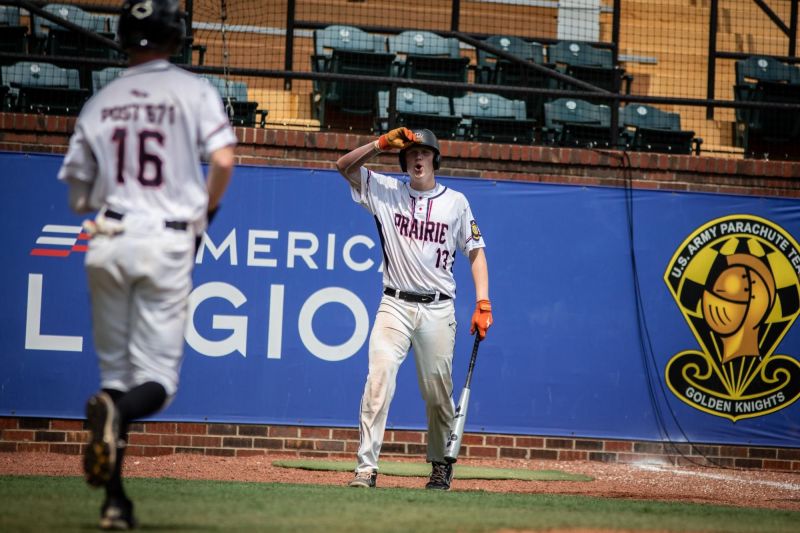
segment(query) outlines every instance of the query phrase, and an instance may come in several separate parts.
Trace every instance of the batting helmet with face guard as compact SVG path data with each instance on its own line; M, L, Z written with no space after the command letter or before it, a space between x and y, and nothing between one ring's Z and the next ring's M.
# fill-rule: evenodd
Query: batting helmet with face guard
M151 49L172 54L182 42L185 36L185 19L178 0L126 0L123 4L117 31L119 41L123 49Z
M399 156L400 167L403 172L406 172L407 168L405 153L407 149L419 146L424 146L434 150L434 155L433 166L434 170L438 170L440 166L441 161L439 145L438 141L434 133L428 129L414 129L413 131L417 142L400 151Z

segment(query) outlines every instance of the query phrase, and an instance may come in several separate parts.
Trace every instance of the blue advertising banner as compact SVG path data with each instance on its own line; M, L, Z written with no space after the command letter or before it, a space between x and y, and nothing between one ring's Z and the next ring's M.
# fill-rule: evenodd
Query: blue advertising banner
M794 323L800 313L800 205L796 200L536 184L441 177L442 183L466 194L487 244L494 324L481 348L473 380L468 431L582 437L683 441L797 447L800 442L800 326ZM293 424L354 427L367 370L368 335L381 294L381 243L372 216L352 201L345 181L334 171L286 168L239 167L197 259L179 393L158 420ZM0 309L0 415L82 418L84 401L99 386L83 262L88 241L80 231L81 218L67 210L66 187L55 180L61 156L0 153L4 189L10 200L0 215L9 230ZM455 261L458 330L454 366L456 394L463 383L472 343L468 330L474 303L474 289L466 256ZM425 410L417 388L413 357L402 368L388 422L391 428L425 428Z

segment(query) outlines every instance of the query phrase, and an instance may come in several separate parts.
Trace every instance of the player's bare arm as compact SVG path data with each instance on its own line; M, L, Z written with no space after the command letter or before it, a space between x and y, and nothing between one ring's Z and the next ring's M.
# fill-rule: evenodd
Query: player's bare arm
M404 148L415 142L415 137L413 132L407 128L402 127L394 129L387 133L382 135L374 141L357 148L338 159L336 165L338 170L348 181L355 189L360 191L360 168L368 161L381 152Z
M234 156L234 147L229 145L214 151L211 156L209 170L207 178L207 185L209 197L208 210L212 211L216 209L228 185L233 172L235 159Z
M68 202L71 210L78 214L85 214L93 211L90 205L90 198L93 182L88 182L75 178L67 178L66 181L68 185Z
M484 250L483 248L477 248L470 251L469 257L476 295L476 307L471 320L471 334L477 331L481 340L485 338L487 332L493 321L489 296L488 267Z

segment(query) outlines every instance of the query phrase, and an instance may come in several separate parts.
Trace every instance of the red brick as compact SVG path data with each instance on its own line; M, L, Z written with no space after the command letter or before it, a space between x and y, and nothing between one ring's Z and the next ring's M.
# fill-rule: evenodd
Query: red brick
M78 444L55 443L51 443L49 449L50 453L55 453L67 455L79 455L81 452L81 446Z
M487 435L485 439L485 444L488 446L513 446L514 442L514 438L510 436Z
M568 449L574 449L574 440L570 439L563 439L547 438L545 442L545 448Z
M160 445L173 446L190 446L192 443L192 439L191 435L161 435L160 440Z
M237 449L234 454L238 457L260 456L266 454L266 450L258 449Z
M88 441L88 432L84 431L65 431L65 437L67 442L78 443L84 443Z
M236 450L227 448L209 448L205 450L205 455L211 456L215 456L232 457L236 455Z
M787 461L771 460L765 459L763 462L763 468L766 470L785 470L789 471L792 470L792 461Z
M200 423L190 423L182 422L176 424L176 433L180 434L199 435L206 435L208 428L208 424Z
M540 448L544 448L544 439L536 437L522 437L518 436L515 438L516 442L516 446L523 447Z
M146 433L142 434L138 433L130 433L128 440L129 445L159 445L161 441L159 435L155 434Z
M344 451L345 447L345 443L342 441L316 440L315 443L315 449L319 451L338 452Z
M268 433L269 437L282 437L297 438L299 435L299 428L292 426L270 426Z
M500 448L499 454L501 458L506 458L527 459L527 450L518 448Z
M83 430L84 420L52 420L50 426L52 430L78 431Z
M253 448L253 438L241 437L223 437L222 442L222 447L229 448Z
M286 439L284 445L286 449L305 450L314 450L314 441L310 440L292 439Z
M479 446L484 444L484 435L468 434L464 434L462 438L462 444L469 445L479 445Z
M253 441L253 448L260 448L276 450L280 450L284 449L284 440L282 439L255 438Z
M146 431L149 433L154 433L171 434L176 433L176 423L149 422L145 424Z
M2 430L2 439L6 441L11 441L30 442L34 441L35 437L35 432L31 430Z
M222 437L208 436L201 436L195 435L191 437L191 446L200 447L222 447Z
M304 427L300 429L300 438L322 439L326 439L330 438L330 434L331 432L329 428Z
M498 458L498 449L494 447L468 446L466 455L470 457L475 457Z
M397 442L406 442L419 443L423 441L423 435L421 432L413 431L392 431L391 434L392 437L391 440Z
M566 461L571 460L587 460L589 454L585 451L569 450L558 450L558 460L562 460Z
M40 452L44 453L49 451L49 444L45 442L18 442L17 445L17 451L22 452Z
M358 441L360 437L358 430L352 429L333 429L331 437L334 439L343 440L354 440Z

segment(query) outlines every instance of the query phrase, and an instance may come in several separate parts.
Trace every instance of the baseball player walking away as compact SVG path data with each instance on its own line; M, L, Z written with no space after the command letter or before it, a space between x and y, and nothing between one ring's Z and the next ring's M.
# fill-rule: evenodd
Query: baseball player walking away
M130 67L85 104L79 116L58 179L68 183L70 207L78 213L99 211L94 220L83 224L92 237L85 263L91 300L94 341L99 361L102 390L87 400L86 413L90 437L83 460L86 479L91 486L105 487L106 497L101 509L100 529L129 529L136 526L132 505L122 486L122 466L130 422L154 414L166 406L177 391L182 356L196 237L201 235L218 205L233 172L235 137L217 91L202 79L167 62L183 41L185 24L178 0L128 0L123 4L118 26L118 39L130 58ZM201 157L210 161L207 179L202 175Z
M493 320L488 293L488 271L483 239L464 195L437 182L434 173L440 166L439 142L430 130L397 128L342 156L337 162L337 168L349 183L353 199L375 216L384 257L383 294L369 340L369 370L360 407L360 439L355 476L349 485L353 487L376 487L379 458L389 409L395 390L397 373L410 348L414 348L419 387L426 405L428 428L427 461L433 464L427 489L449 490L453 475L452 465L445 462L444 455L454 416L452 362L456 328L454 307L455 285L453 267L457 250L469 257L477 302L471 322L471 332L483 339ZM363 165L378 154L398 148L400 167L410 177L407 182L371 171Z

